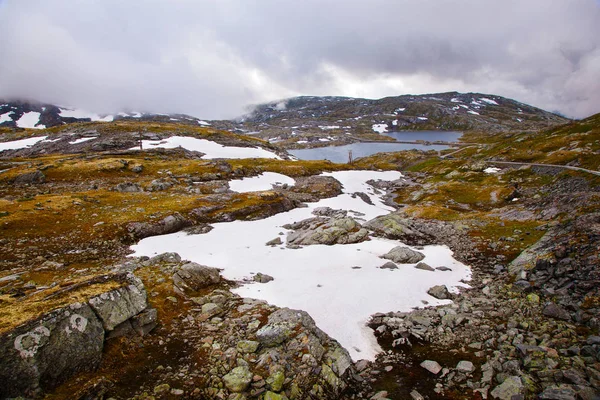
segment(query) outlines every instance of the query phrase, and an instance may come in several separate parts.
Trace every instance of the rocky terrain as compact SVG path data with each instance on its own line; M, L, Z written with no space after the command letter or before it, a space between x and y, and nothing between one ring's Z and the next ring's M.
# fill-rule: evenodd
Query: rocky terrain
M251 112L235 121L213 121L215 126L248 134L291 148L350 143L360 141L383 141L391 139L381 133L391 131L466 131L503 132L515 130L528 131L541 129L568 122L566 118L501 96L472 93L449 92L423 95L405 95L374 100L368 99L341 97L319 97L309 96L297 97L255 106Z
M598 269L600 228L600 176L584 170L599 171L600 116L535 132L469 133L465 138L473 145L449 156L415 151L371 156L349 165L318 161L292 161L272 144L207 127L170 123L124 121L79 123L40 131L3 129L2 142L47 136L31 146L0 152L0 359L0 397L100 399L104 398L289 399L444 399L597 399L600 393L600 280ZM351 359L346 349L319 328L307 312L278 307L233 293L242 282L227 281L216 268L187 261L174 252L152 257L126 258L130 245L144 238L180 231L202 236L218 222L261 219L341 194L342 184L320 172L365 169L402 170L404 181L370 183L397 211L361 222L354 214L331 209L315 209L311 218L288 226L287 246L339 245L383 237L406 243L386 254L380 265L392 274L402 274L402 264L410 263L429 274L445 273L442 266L421 264L419 245L444 244L453 250L456 258L472 267L471 287L455 294L443 286L431 286L430 298L447 300L445 305L409 311L381 310L369 323L384 350L373 362ZM165 142L176 136L212 141L222 146L269 152L274 158L210 158L210 151L139 146L142 141ZM234 192L230 188L231 179L256 176L268 171L294 178L294 182L255 192ZM255 285L268 285L272 276L255 274ZM352 195L370 202L367 193L357 192ZM279 237L266 246L283 245ZM542 167L528 163L559 165Z

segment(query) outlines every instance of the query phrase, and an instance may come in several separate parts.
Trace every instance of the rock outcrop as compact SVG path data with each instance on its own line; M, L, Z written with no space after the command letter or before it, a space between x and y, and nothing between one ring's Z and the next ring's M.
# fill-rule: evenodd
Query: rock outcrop
M97 278L84 284L92 286L97 283L115 282L121 285L117 288L94 296L84 303L74 303L41 315L0 335L0 398L21 396L34 397L46 390L56 386L77 373L95 370L100 365L105 338L117 331L125 335L124 324L129 324L131 331L143 335L156 326L156 310L149 309L146 300L146 292L141 281L131 273Z
M127 224L127 229L129 233L134 240L139 240L148 237L172 233L177 232L185 228L190 227L193 223L178 213L172 214L155 223L147 222L135 222Z
M291 224L285 225L284 228L294 230L287 235L287 243L292 246L322 244L328 245L358 243L368 239L368 231L361 226L357 221L350 217L335 217L331 218L315 217Z

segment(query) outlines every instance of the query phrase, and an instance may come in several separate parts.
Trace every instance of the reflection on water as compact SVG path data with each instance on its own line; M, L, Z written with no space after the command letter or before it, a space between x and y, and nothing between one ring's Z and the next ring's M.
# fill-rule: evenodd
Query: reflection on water
M288 152L298 158L304 160L317 160L324 159L339 163L346 163L348 160L348 154L351 150L354 159L367 156L381 152L391 152L416 149L425 151L432 150L441 150L449 148L449 146L443 145L432 145L401 143L386 142L381 143L364 142L341 146L332 146L308 149L290 150ZM392 137L399 141L422 141L433 142L437 141L452 142L456 142L462 134L461 132L447 131L401 131L399 132L390 132L384 135Z
M338 163L346 163L348 160L348 154L351 149L354 159L367 156L381 152L393 152L405 150L417 149L426 151L431 150L441 150L449 148L449 146L443 145L434 145L412 144L386 142L382 143L364 142L340 146L332 146L308 149L288 150L289 153L302 160L319 160L323 159Z

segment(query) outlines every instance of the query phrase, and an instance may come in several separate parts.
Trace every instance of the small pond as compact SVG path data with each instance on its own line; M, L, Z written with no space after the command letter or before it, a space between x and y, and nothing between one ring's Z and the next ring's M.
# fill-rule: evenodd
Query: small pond
M455 131L400 131L396 132L388 132L383 135L392 137L400 141L412 141L423 140L432 142L434 141L457 142L463 133Z

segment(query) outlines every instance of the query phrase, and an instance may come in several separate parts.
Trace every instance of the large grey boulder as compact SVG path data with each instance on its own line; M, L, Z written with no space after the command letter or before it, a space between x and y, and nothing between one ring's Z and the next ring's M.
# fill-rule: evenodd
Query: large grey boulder
M452 295L448 290L448 288L444 285L437 285L432 287L426 292L430 295L438 299L444 300L445 299L452 299Z
M432 240L432 237L426 233L421 231L414 220L411 218L394 213L390 213L390 214L379 216L367 222L363 226L367 229L372 231L379 236L385 237L391 239L402 240L411 243L419 241L424 241L428 242Z
M191 262L180 266L175 272L173 276L173 280L176 287L185 292L189 290L196 291L209 286L216 284L220 282L220 273L218 269Z
M133 239L139 240L147 237L173 233L177 232L192 225L193 223L178 213L173 214L168 216L157 222L152 223L148 222L132 222L127 225L127 229Z
M288 245L307 245L322 244L326 245L358 243L368 239L368 231L352 218L348 217L336 218L330 218L317 217L304 220L297 223L287 225L283 228L295 230L292 232L288 233L287 240Z
M76 303L48 313L0 336L0 398L22 396L33 397L61 383L76 373L93 370L100 365L104 340L104 330L101 322L87 304Z
M516 376L510 376L505 379L503 383L497 386L491 391L491 395L492 399L507 400L511 400L515 396L522 394L524 394L524 386L522 382L520 377Z
M141 280L132 274L128 274L125 279L127 280L127 285L111 291L92 297L88 302L101 321L103 326L106 331L111 331L118 325L135 316L147 308L147 295L143 284Z
M404 246L397 246L390 250L389 252L381 257L401 264L410 264L417 263L425 258L425 255L419 252Z
M44 174L40 170L36 170L38 171L26 173L19 175L14 179L13 183L18 185L25 184L37 184L44 183L46 178Z
M144 191L142 187L139 184L131 182L122 182L124 183L119 183L115 188L116 191L121 192L127 193L142 192Z

